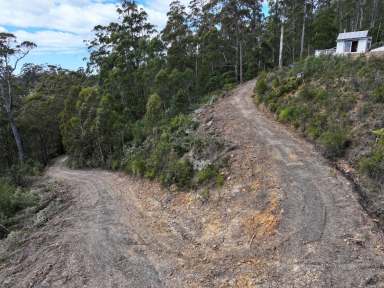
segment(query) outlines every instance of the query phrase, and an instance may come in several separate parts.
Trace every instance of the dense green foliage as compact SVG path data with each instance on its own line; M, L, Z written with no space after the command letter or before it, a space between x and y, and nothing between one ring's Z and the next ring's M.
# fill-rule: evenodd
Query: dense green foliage
M151 179L158 178L166 185L176 184L182 188L190 185L193 177L193 169L191 163L186 159L181 158L196 145L199 140L195 132L196 124L186 116L176 116L176 117L166 120L160 125L157 123L152 124L147 121L148 117L142 122L137 123L136 131L138 131L133 140L133 144L125 149L124 161L123 164L126 171L137 175L144 176Z

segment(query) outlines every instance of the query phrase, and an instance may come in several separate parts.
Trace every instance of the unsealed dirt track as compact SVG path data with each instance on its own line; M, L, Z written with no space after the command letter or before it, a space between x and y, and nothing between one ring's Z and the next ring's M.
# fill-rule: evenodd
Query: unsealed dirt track
M236 145L237 149L231 152L230 177L222 189L211 191L209 200L205 201L196 193L170 193L155 183L119 174L95 170L81 171L66 169L62 158L46 172L49 176L71 187L72 205L48 221L44 227L34 233L0 270L0 287L175 287L384 287L384 267L383 236L359 205L351 184L329 166L313 147L256 109L251 98L254 81L241 85L230 95L198 113L204 127Z

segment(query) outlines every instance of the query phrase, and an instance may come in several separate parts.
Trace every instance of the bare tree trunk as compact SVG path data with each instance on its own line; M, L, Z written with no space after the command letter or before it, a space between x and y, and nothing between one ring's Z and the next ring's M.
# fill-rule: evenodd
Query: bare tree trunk
M25 155L22 143L21 137L14 118L12 109L13 109L12 89L11 84L9 79L7 79L4 84L6 84L6 88L2 85L0 83L0 95L3 99L3 107L9 122L16 145L17 148L19 161L22 163L25 159Z
M303 57L304 50L305 34L306 25L307 11L307 2L308 1L304 0L304 10L303 23L302 27L301 42L300 55L300 59L304 58Z
M40 144L40 149L42 161L44 165L47 165L48 163L48 151L47 147L46 142L42 134L39 134Z
M197 94L197 93L199 86L198 76L199 70L198 63L199 65L198 60L199 51L199 47L197 44L196 48L195 63L195 85L196 93L193 94ZM196 100L196 96L194 96L194 100Z
M372 14L371 17L370 28L373 28L375 26L377 13L378 5L378 0L373 0Z
M379 39L381 28L382 23L380 21L379 26L376 37L376 41L380 40Z
M337 11L338 17L339 31L340 33L343 30L341 18L340 5L340 0L337 0Z
M243 50L242 43L240 40L239 47L240 51L239 52L240 56L239 60L240 62L239 67L240 65L240 83L243 83Z
M280 44L279 55L279 69L282 69L283 65L283 53L284 37L284 23L282 23L281 26Z
M236 42L235 47L236 45L236 49L235 72L236 81L238 84L239 80L239 41L239 24L237 20L236 27Z
M11 111L10 112L6 112L8 113L8 117L16 145L17 146L18 154L19 161L22 163L23 162L25 158L25 154L24 151L20 134L18 129Z
M236 51L236 58L234 67L235 73L236 83L238 83L239 79L239 74L238 67L239 65L238 66L239 59L238 61L239 55L238 57L239 53L238 50L239 50L237 46Z
M359 24L359 28L360 30L363 29L364 19L364 6L366 5L366 1L364 0L365 1L360 0L359 3L359 11L360 9L359 13L360 15Z

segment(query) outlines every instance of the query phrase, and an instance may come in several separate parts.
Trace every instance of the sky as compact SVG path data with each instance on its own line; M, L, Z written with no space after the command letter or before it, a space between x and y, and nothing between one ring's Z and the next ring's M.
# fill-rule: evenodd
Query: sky
M25 62L39 64L51 64L60 65L62 68L75 70L80 67L84 67L86 63L84 60L88 55L84 40L92 39L92 31L93 27L100 24L104 25L117 20L116 7L120 0L0 0L0 32L9 32L15 34L19 41L31 41L37 44L37 48L32 51L25 60ZM139 6L145 9L149 16L149 20L152 24L156 25L158 30L162 29L166 23L168 7L171 0L138 0ZM188 4L189 0L181 0L184 4ZM264 6L264 13L267 13L268 8Z

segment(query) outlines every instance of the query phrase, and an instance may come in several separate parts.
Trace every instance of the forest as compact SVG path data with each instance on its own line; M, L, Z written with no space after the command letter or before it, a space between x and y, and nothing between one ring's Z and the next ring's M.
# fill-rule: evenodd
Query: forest
M209 140L198 138L194 132L197 125L189 115L194 110L237 84L257 77L260 72L272 70L280 65L288 66L313 54L315 49L333 48L339 31L369 30L375 47L384 45L384 2L379 0L284 0L268 1L268 13L263 12L264 0L192 0L186 8L180 1L174 1L170 4L166 26L159 32L148 20L148 14L133 1L123 0L117 9L119 22L94 27L94 38L86 43L89 51L88 68L71 71L55 66L44 66L29 64L19 67L21 62L36 45L7 33L0 33L0 221L33 202L33 196L16 192L28 185L28 176L37 175L55 157L66 154L70 157L70 165L74 167L100 167L158 179L166 185L191 186L191 175L198 173L182 156L193 148L202 150ZM217 177L216 167L210 167L198 178L203 179L209 176Z

